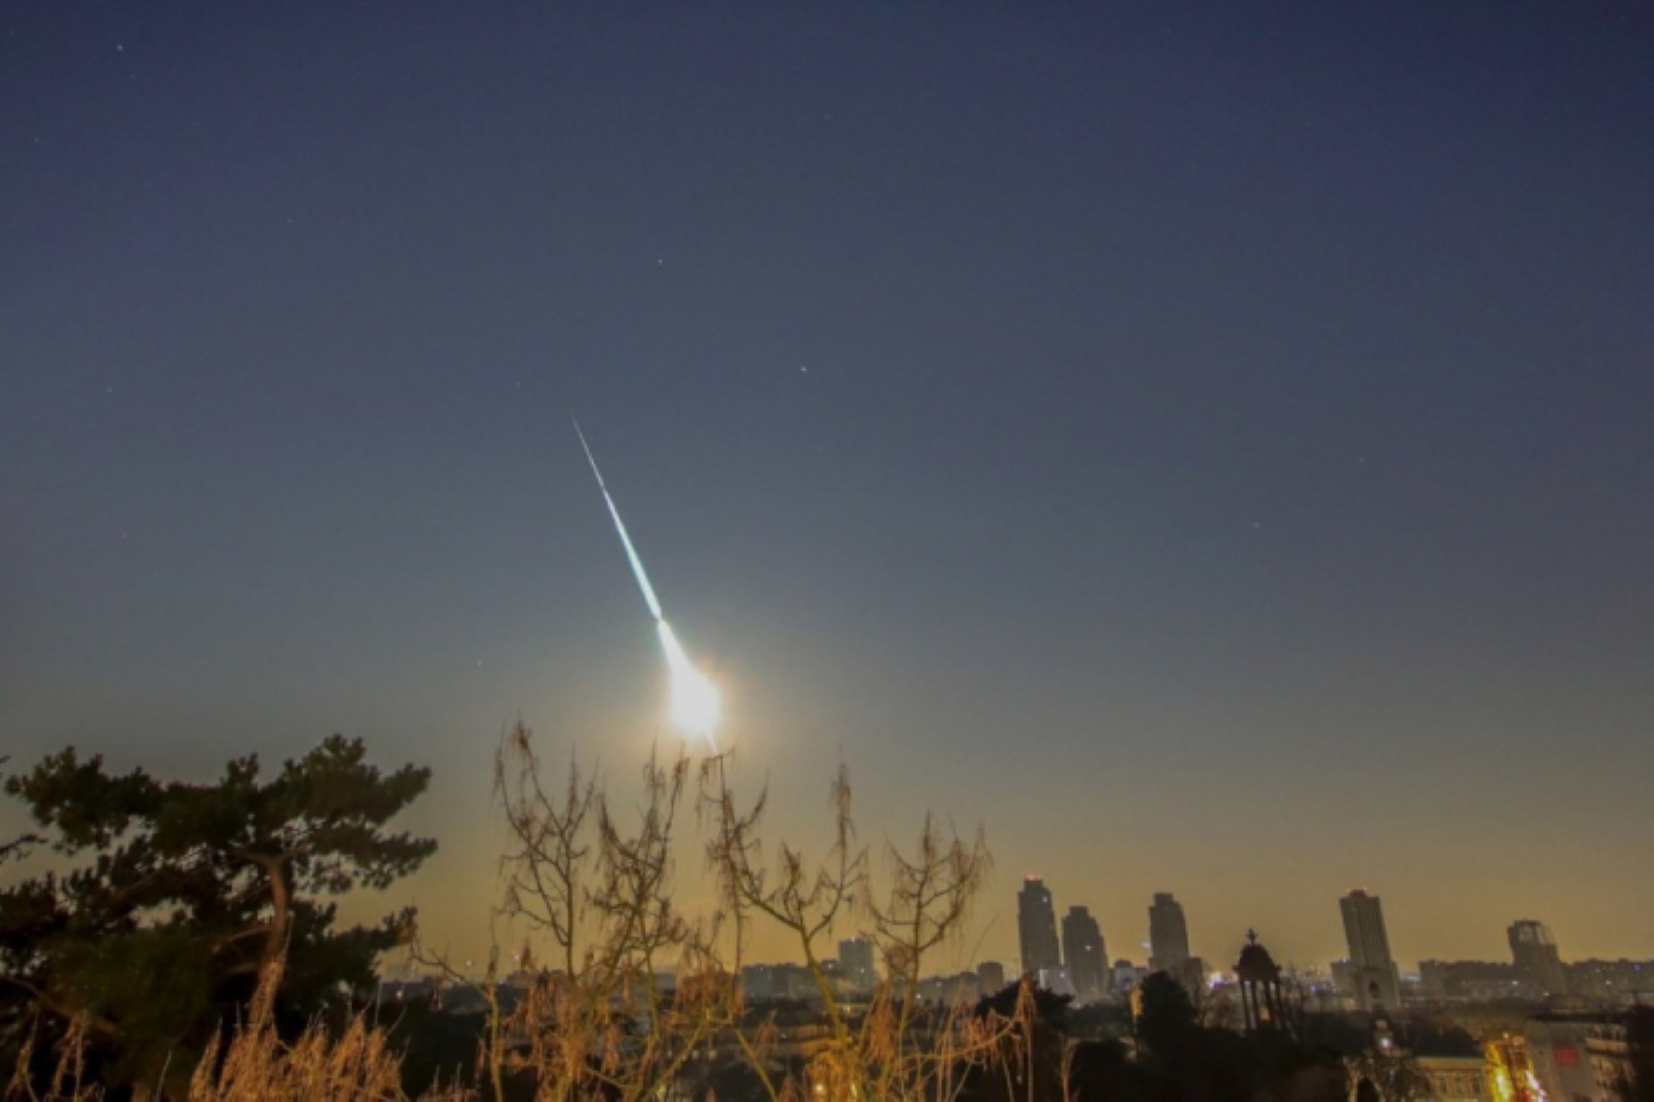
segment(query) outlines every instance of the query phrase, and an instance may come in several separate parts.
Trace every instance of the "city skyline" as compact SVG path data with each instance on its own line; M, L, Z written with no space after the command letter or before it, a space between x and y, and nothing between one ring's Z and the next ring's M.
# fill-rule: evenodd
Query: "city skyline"
M1020 973L1083 1001L1115 988L1111 979L1116 964L1130 964L1142 974L1162 971L1177 977L1183 964L1204 963L1198 978L1202 984L1213 975L1231 978L1248 945L1266 942L1251 928L1239 939L1233 959L1206 960L1188 950L1187 919L1173 893L1155 892L1150 905L1151 941L1157 924L1166 952L1156 956L1146 940L1138 953L1108 954L1107 936L1086 904L1068 904L1057 934L1057 896L1040 877L1027 877L1016 893L1023 956L1008 964L988 954L961 967L943 965L928 976L950 980L961 972L976 972L987 994ZM1345 991L1358 1011L1396 1010L1403 1005L1399 963L1390 951L1381 898L1362 889L1354 889L1338 897L1347 955L1320 960L1285 960L1286 968L1323 975ZM1422 954L1417 962L1439 968L1469 968L1475 979L1508 988L1512 981L1522 983L1531 996L1566 994L1570 990L1563 971L1573 965L1632 963L1651 966L1647 977L1654 985L1654 949L1611 959L1588 956L1561 958L1549 925L1534 919L1517 919L1506 927L1507 952L1490 957L1449 960ZM838 974L854 985L863 982L872 970L869 942L859 937L839 941ZM759 969L799 963L780 959L753 963ZM1424 969L1413 968L1409 982L1418 982ZM1654 986L1635 989L1639 995L1654 994ZM1432 980L1424 974L1423 987L1428 991ZM1029 966L1029 954L1038 956L1038 964Z
M1654 774L1654 404L1648 401L1654 274L1654 10L1635 4L1198 7L575 9L298 1L277 6L8 5L0 24L0 728L10 771L69 745L163 778L201 779L252 753L271 771L337 732L363 739L374 762L430 767L432 786L398 825L441 847L392 897L349 903L354 918L417 905L424 935L459 958L487 959L503 833L491 792L494 747L520 718L546 762L577 762L629 808L648 753L677 753L660 644L571 423L577 417L683 643L722 694L729 779L749 802L768 786L764 840L821 857L833 842L829 788L847 770L861 839L910 843L926 819L985 836L996 863L955 953L960 967L1018 954L1017 887L1030 872L1094 917L1115 954L1138 958L1152 893L1170 890L1187 911L1192 953L1226 968L1253 927L1279 962L1335 960L1346 948L1332 900L1358 883L1381 895L1396 958L1506 959L1509 923L1534 914L1578 957L1646 955L1646 777ZM719 908L688 825L673 901L709 919ZM11 801L0 805L0 839L26 826Z

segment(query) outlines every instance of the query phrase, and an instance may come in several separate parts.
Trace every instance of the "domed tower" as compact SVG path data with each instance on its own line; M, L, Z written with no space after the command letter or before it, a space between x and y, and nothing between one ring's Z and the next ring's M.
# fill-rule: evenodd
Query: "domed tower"
M1246 1032L1270 1031L1293 1032L1280 980L1281 969L1273 960L1267 949L1258 942L1255 931L1248 930L1247 942L1233 968L1239 982Z

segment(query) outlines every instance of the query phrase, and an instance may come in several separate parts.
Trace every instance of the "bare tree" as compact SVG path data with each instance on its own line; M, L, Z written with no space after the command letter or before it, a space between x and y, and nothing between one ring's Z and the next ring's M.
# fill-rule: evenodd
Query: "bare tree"
M528 939L522 966L534 979L501 1030L493 1031L487 1060L497 1088L510 1048L518 1066L535 1078L538 1098L561 1100L593 1097L639 1099L658 1096L679 1074L685 1062L728 1021L733 1010L733 983L715 953L715 929L686 917L672 902L673 846L690 767L684 756L664 766L653 754L642 770L643 788L634 824L617 818L600 788L571 764L561 794L547 788L529 730L519 723L509 732L497 756L495 790L504 812L510 845L501 862L507 888L499 916L523 929ZM533 945L550 942L549 967L534 968ZM667 991L659 980L672 971L676 983Z
M832 839L820 863L811 863L800 850L781 842L773 862L766 862L758 838L767 798L763 793L744 811L727 783L724 756L707 760L702 769L703 800L713 829L707 852L736 930L736 964L751 922L766 921L781 926L801 952L824 1007L826 1037L809 1056L802 1077L771 1072L766 1057L771 1031L736 1028L737 1039L773 1100L812 1096L895 1100L949 1098L957 1094L967 1062L995 1058L1016 1024L996 1016L975 1018L958 1005L926 1008L916 996L931 953L960 934L992 863L981 834L968 843L927 817L911 854L887 845L888 886L876 895L867 850L857 839L848 774L842 767L830 787L829 802L833 817ZM862 919L886 970L865 1012L856 1014L844 1003L824 966L824 943L837 922Z

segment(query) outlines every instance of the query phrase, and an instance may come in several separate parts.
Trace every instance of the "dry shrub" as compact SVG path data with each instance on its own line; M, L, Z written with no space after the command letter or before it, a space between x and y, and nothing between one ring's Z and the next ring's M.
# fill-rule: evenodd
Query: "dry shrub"
M751 925L762 921L780 928L804 958L822 1007L823 1037L808 1046L802 1078L774 1066L775 1030L734 1028L735 1039L771 1099L876 1099L882 1102L946 1102L959 1096L968 1066L994 1064L1023 1043L1017 1021L991 1016L979 1020L962 1004L926 1005L917 997L926 966L937 952L960 937L992 862L981 833L967 841L926 815L913 849L884 844L886 875L877 879L870 869L870 851L858 841L848 774L842 767L828 790L834 826L823 858L812 862L800 848L781 842L766 861L760 838L767 793L743 809L726 781L726 755L705 761L702 768L703 812L713 831L707 850L736 939L736 968ZM829 977L823 960L836 926L852 923L873 943L886 971L864 1013L854 1012Z
M554 1102L585 1098L656 1099L669 1093L698 1052L705 1049L733 1014L734 978L719 962L716 924L693 921L677 908L673 887L678 816L692 771L686 756L664 763L652 755L642 770L643 793L633 817L616 816L604 792L571 762L565 785L549 784L527 728L519 722L507 734L496 756L495 792L506 820L508 842L500 864L507 891L496 916L514 924L527 937L518 967L535 978L509 1015L499 1005L495 953L480 991L489 1009L482 1070L499 1096L508 1074L532 1081L536 1097ZM416 950L416 957L459 983L465 979L441 957ZM668 970L678 977L675 991L662 991L655 978Z
M389 1047L385 1033L362 1014L355 1017L341 1036L333 1039L319 1021L313 1021L292 1045L281 1042L273 1025L273 1004L284 967L279 962L265 970L249 1009L248 1020L237 1027L220 1061L219 1042L210 1045L191 1079L188 1096L191 1102L302 1102L324 1098L338 1102L382 1102L402 1099L400 1057Z
M83 1084L86 1028L84 1022L77 1019L71 1021L68 1031L57 1047L57 1059L48 1093L42 1097L34 1088L29 1070L35 1053L35 1037L32 1033L21 1048L10 1080L3 1096L6 1102L96 1102L104 1096L99 1086Z

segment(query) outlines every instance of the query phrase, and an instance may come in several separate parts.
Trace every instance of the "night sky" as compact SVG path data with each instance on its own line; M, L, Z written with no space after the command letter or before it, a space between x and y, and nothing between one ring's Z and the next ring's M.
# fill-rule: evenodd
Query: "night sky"
M926 810L988 836L998 867L972 936L937 967L1016 957L1014 890L1028 872L1099 916L1111 955L1143 960L1150 893L1171 890L1186 904L1195 951L1229 964L1251 925L1279 959L1309 963L1344 955L1336 897L1356 885L1382 896L1397 956L1508 959L1503 929L1518 916L1549 922L1565 957L1651 955L1654 743L1654 11L1637 2L970 5L38 3L0 9L0 748L17 767L68 743L165 774L204 778L245 752L275 763L338 731L365 738L380 762L429 764L436 780L407 823L441 838L441 853L376 909L417 902L433 943L481 954L502 824L489 799L492 748L519 715L555 764L575 752L625 796L652 741L675 752L656 637L570 423L578 416L680 636L723 686L739 784L772 786L772 836L822 849L832 773L849 763L868 842L911 836ZM679 863L686 907L708 898L692 847Z

